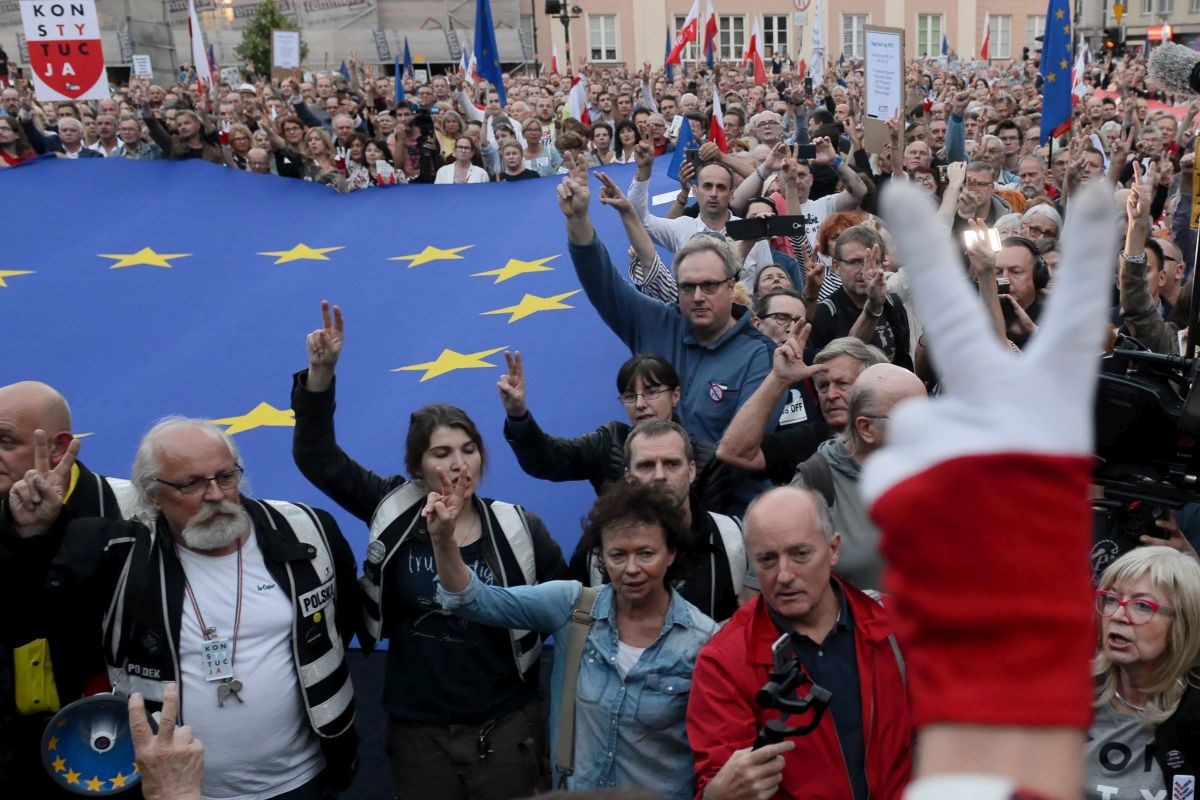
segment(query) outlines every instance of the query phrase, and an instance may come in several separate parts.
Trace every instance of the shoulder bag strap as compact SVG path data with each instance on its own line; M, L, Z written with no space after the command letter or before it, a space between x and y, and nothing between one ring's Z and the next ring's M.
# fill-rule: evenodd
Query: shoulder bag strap
M583 586L572 614L572 624L566 645L567 649L560 705L556 745L556 767L559 773L559 788L565 788L566 779L573 773L574 756L576 687L583 655L584 646L594 620L592 615L599 588Z

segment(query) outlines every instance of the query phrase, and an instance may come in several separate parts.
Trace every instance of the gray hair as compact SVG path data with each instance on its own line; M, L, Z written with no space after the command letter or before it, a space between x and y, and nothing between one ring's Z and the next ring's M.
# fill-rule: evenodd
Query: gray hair
M1049 204L1044 203L1030 207L1022 216L1021 220L1023 224L1029 223L1036 217L1041 216L1054 223L1061 233L1062 227L1062 218L1058 211Z
M818 526L825 544L831 544L835 534L835 528L830 507L821 493L800 485L792 484L788 486L776 487L760 494L750 502L742 519L749 521L753 510L758 503L768 496L776 492L787 491L794 491L803 493L811 503L817 518Z
M160 419L142 438L139 444L131 470L131 480L136 496L136 516L152 519L157 515L153 501L154 493L158 486L156 479L160 470L161 440L168 434L187 429L202 431L215 440L225 443L235 463L241 464L240 453L232 438L220 428L207 420L174 415ZM239 480L239 491L247 491L244 476Z
M968 163L965 173L982 172L987 172L990 179L994 181L996 176L995 170L989 162L977 160Z
M1013 212L1001 216L996 220L993 227L997 229L1002 239L1012 235L1020 235L1023 218L1021 214Z
M831 341L817 353L813 360L814 365L823 364L843 356L848 356L859 362L864 369L877 364L890 363L884 352L876 346L867 344L856 337L841 337Z
M672 420L648 420L635 426L627 435L624 445L624 467L629 468L632 463L632 444L636 437L654 438L675 433L683 440L686 459L690 463L695 462L694 449L690 437L682 426Z
M871 417L877 415L878 409L875 403L877 394L874 386L867 382L857 383L851 390L847 411L848 421L845 431L841 436L846 447L850 453L860 452L864 444L858 432L856 424L857 419L861 417Z
M880 249L880 267L887 254L886 243L876 230L865 225L859 224L846 229L839 235L833 247L834 259L841 259L841 248L845 245L851 243L858 243L868 250L877 245Z
M737 276L739 269L737 260L728 244L722 236L700 233L694 236L676 251L672 266L673 275L678 279L679 268L683 260L690 256L706 252L715 253L722 261L727 279L732 279Z

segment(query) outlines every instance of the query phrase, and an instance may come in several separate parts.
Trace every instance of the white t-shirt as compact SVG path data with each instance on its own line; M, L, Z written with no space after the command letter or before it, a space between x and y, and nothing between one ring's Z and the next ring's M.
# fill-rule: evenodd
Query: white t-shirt
M180 644L180 668L182 673L181 718L205 747L205 771L202 793L205 800L260 800L292 790L315 778L326 765L317 738L308 721L294 664L291 644L293 617L292 602L267 569L253 532L243 547L243 600L233 675L242 682L241 703L231 696L218 707L217 683L205 680L202 631L190 599L184 594ZM179 548L180 559L204 622L232 643L237 602L238 554L214 557Z
M809 246L812 251L816 253L818 242L818 234L820 226L830 215L838 210L837 205L838 192L820 198L807 200L802 204L799 214L805 217L805 225ZM790 209L788 213L796 213Z
M631 669L637 664L646 648L640 648L632 646L618 640L617 668L619 675L623 680Z

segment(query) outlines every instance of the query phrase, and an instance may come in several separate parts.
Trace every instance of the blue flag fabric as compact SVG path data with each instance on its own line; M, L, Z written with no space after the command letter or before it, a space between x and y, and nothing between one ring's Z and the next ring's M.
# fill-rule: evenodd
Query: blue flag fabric
M342 77L348 81L350 80L350 72L348 68L347 64L345 60L343 60L340 65L338 70Z
M403 57L404 74L410 79L415 77L412 58L409 47L409 43L406 36L404 40Z
M496 88L501 106L507 105L506 93L495 35L495 29L489 0L477 0L474 49L478 74L490 82Z
M667 171L667 177L678 182L680 169L689 147L699 147L699 143L695 138L690 121L685 118L681 124L675 147Z
M666 36L665 55L669 56L672 46L672 39L669 27L666 32ZM665 64L666 77L668 81L674 81L674 65L669 63Z
M256 496L303 501L333 511L360 559L365 553L367 528L309 485L291 461L290 375L306 366L304 338L320 324L319 302L327 297L345 312L347 344L338 366L338 441L353 458L379 474L404 474L403 447L410 412L430 402L447 402L464 408L479 426L490 455L480 494L522 504L543 519L569 557L595 493L586 482L552 484L525 476L505 442L496 382L505 372L504 349L520 350L524 357L530 409L546 432L576 437L625 414L616 396L615 373L629 353L596 315L576 280L555 199L555 179L465 186L383 186L340 196L321 185L227 169L197 161L63 160L46 158L4 171L5 192L23 201L8 208L0 267L0 299L8 330L31 332L4 355L0 385L23 379L41 379L61 390L71 403L83 462L103 475L128 476L137 442L154 421L172 413L214 420L235 437ZM593 200L592 217L616 264L625 266L627 241L617 215ZM89 220L46 247L47 221ZM679 189L661 172L663 158L650 181L652 195ZM629 184L635 165L613 165L608 171L621 186Z
M1070 6L1068 0L1049 0L1039 70L1043 80L1042 113L1040 133L1040 142L1044 144L1051 136L1061 135L1070 124L1072 117L1072 40Z
M394 78L395 82L394 93L394 101L397 106L405 101L405 95L403 83L403 77L400 54L394 56Z
M941 45L940 54L943 56L948 56L949 52L949 48L947 35L944 32L941 41Z

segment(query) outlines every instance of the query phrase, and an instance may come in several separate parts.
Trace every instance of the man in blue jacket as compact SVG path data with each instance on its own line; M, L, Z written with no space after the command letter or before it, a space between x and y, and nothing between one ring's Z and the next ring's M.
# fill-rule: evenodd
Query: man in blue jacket
M590 193L585 165L568 160L569 174L558 187L559 206L566 217L570 252L582 288L601 317L634 354L652 351L670 360L680 376L682 392L679 414L685 428L699 438L717 442L737 409L754 391L770 371L773 343L750 324L750 314L734 315L733 292L737 269L735 258L722 237L699 233L676 251L673 268L679 291L678 305L665 303L640 293L617 272L588 215Z

